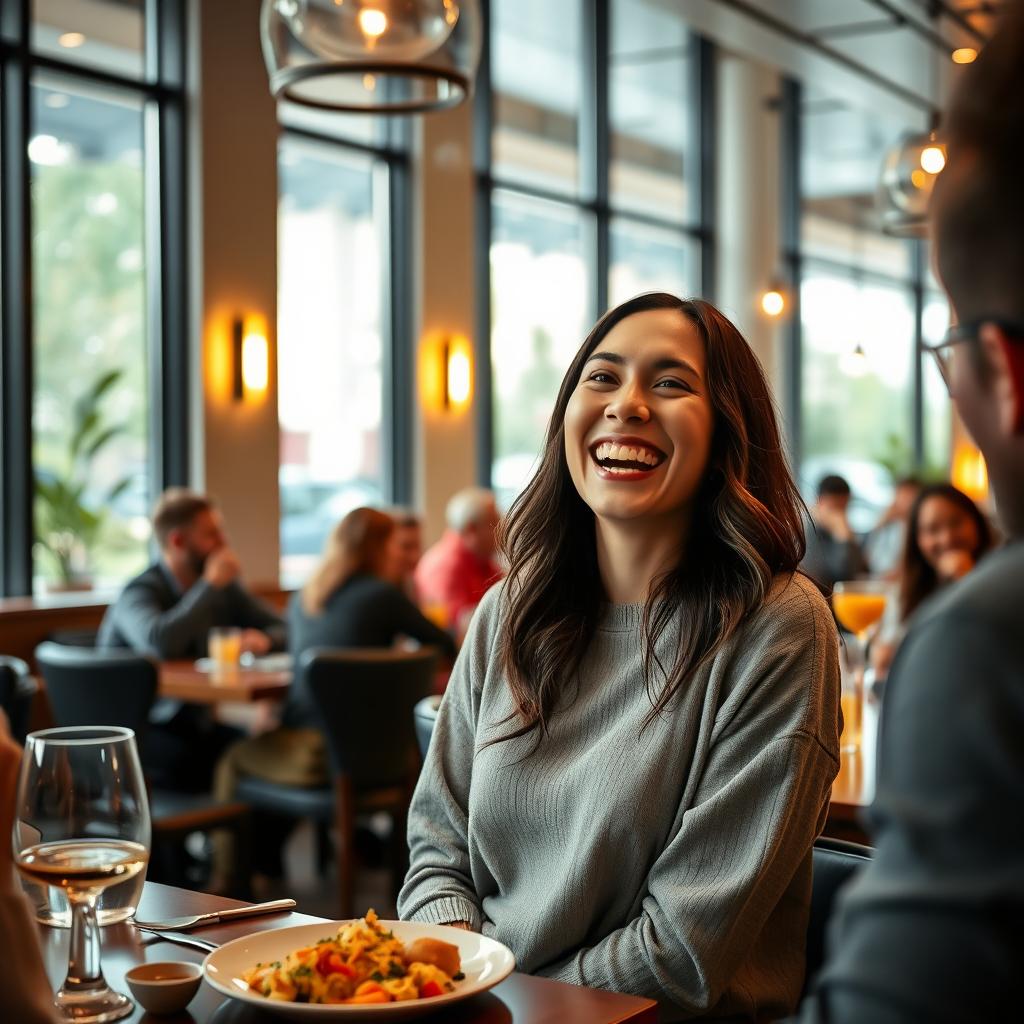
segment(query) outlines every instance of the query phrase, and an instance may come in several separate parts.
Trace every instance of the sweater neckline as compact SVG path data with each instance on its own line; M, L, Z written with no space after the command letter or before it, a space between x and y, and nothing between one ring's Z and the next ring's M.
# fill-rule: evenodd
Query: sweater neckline
M619 633L634 632L642 626L644 603L628 604L621 604L603 603L601 607L601 616L597 628L603 632Z

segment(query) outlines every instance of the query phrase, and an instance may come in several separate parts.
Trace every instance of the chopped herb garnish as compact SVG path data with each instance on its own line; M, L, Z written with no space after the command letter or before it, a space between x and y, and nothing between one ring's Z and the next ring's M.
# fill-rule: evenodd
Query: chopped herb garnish
M374 971L370 976L372 981L379 982L384 980L384 975L378 971Z
M270 965L276 969L280 969L282 965L281 961L277 960Z
M388 977L393 978L400 978L405 977L406 973L405 968L399 962L391 961L389 965Z
M312 970L309 965L303 964L293 970L292 973L293 978L304 977L312 974Z
M459 981L464 980L465 974L460 971L452 976L454 981Z

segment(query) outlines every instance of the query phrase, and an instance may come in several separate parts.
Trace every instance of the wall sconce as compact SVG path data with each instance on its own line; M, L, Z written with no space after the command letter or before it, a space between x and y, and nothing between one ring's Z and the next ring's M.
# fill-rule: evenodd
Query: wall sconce
M760 298L760 306L764 314L772 318L777 318L784 312L786 305L786 300L784 291L778 284L773 284L763 292Z
M962 442L956 446L951 469L951 483L978 504L983 505L987 502L989 494L989 484L986 461L980 450L970 443Z
M454 335L445 337L442 345L443 405L445 410L464 407L469 403L472 392L472 366L469 340L460 335Z
M232 395L235 402L242 401L245 397L265 393L269 382L269 354L266 333L256 318L251 318L248 322L241 317L236 317L232 324L232 364L233 378Z

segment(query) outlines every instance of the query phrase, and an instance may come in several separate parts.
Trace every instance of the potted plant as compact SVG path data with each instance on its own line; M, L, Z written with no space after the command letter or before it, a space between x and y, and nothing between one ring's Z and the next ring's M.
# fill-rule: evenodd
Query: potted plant
M110 505L131 483L130 475L119 479L113 486L98 494L91 491L93 464L107 446L127 428L123 423L109 424L102 408L103 400L122 376L122 370L115 369L102 374L72 406L72 420L64 465L60 468L38 467L35 476L35 496L36 540L51 558L57 577L56 585L50 584L50 590L86 590L92 587L91 566L92 552L105 523Z

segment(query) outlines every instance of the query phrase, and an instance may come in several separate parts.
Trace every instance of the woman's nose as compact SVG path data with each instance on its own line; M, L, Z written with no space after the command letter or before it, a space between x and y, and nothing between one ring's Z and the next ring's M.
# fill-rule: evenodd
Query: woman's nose
M613 419L623 422L634 420L646 423L650 418L650 412L642 390L639 386L623 386L614 395L606 408L606 418Z

